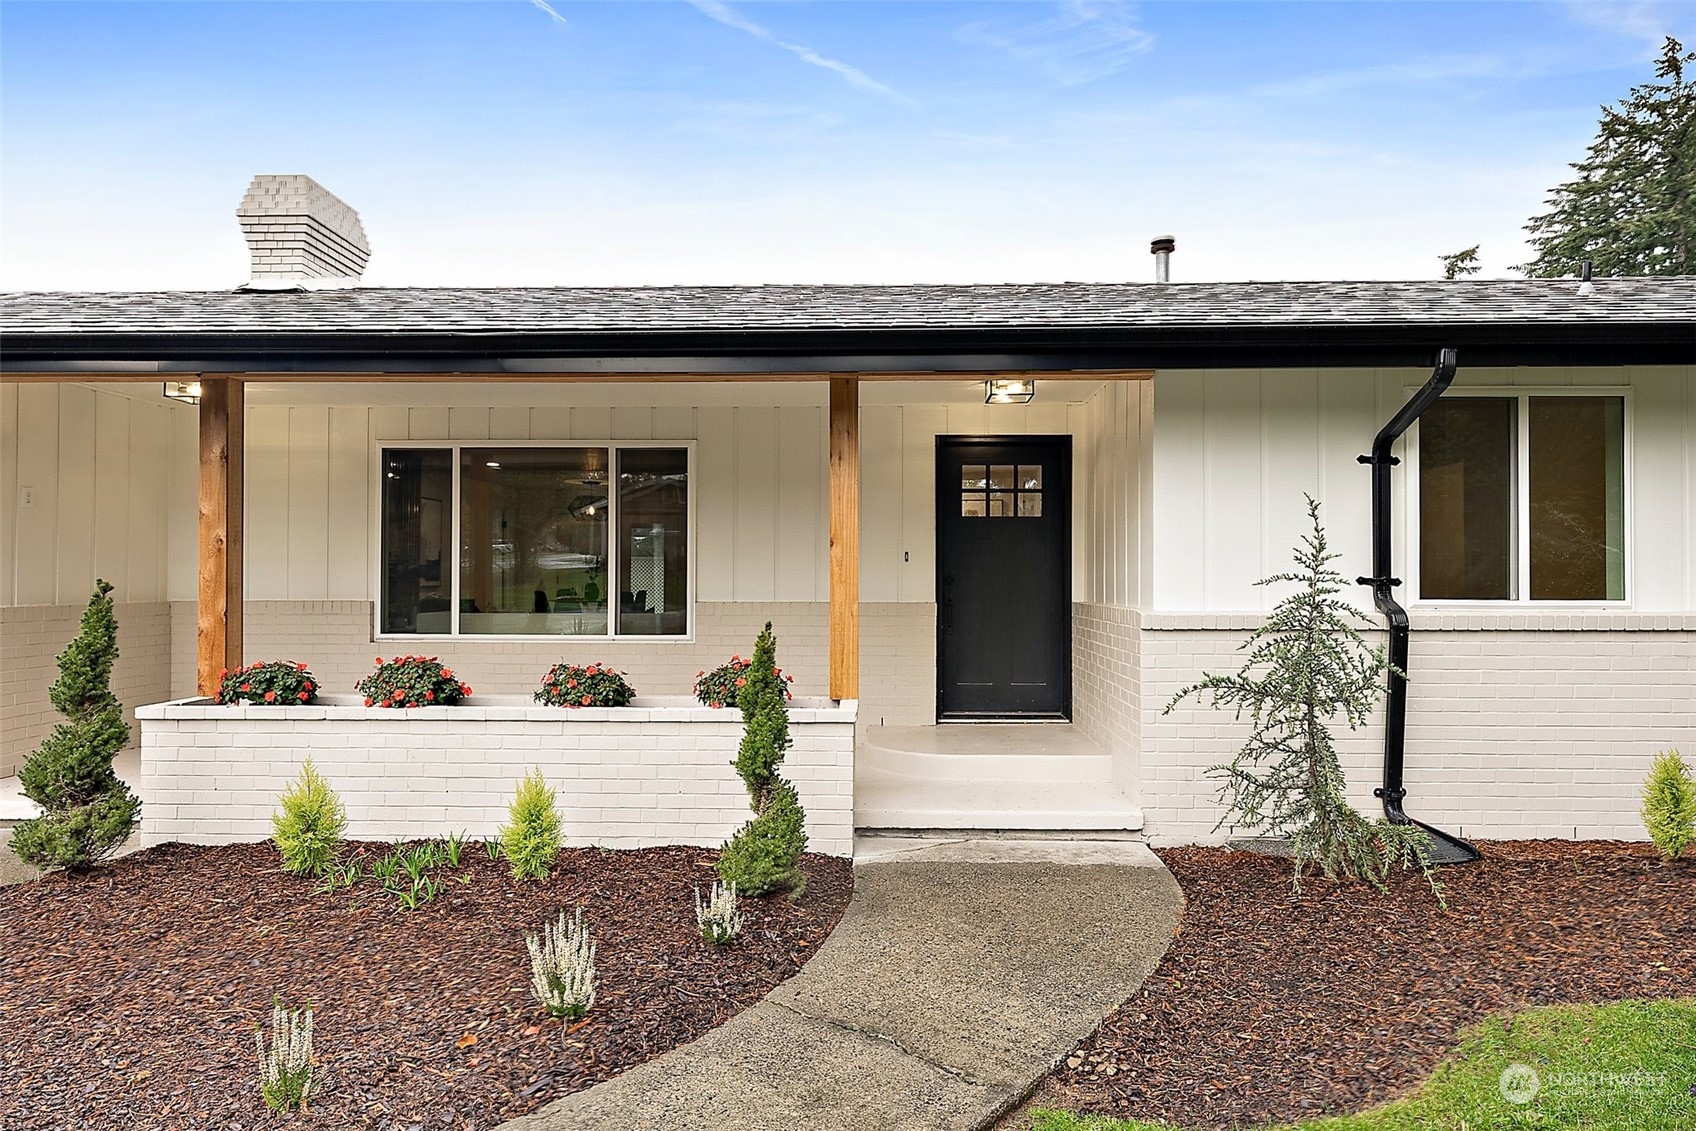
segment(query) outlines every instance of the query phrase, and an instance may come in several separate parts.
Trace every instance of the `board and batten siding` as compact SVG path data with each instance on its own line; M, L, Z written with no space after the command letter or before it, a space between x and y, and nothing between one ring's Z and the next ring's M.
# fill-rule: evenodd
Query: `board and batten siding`
M117 388L64 384L0 383L0 778L12 775L60 719L47 698L58 656L75 633L97 577L114 585L120 654L112 683L130 715L137 705L166 698L170 691L170 620L168 598L181 526L189 529L191 586L195 497L191 479L186 495L172 470L180 449L194 452L196 417L192 410L165 400L155 384Z
M1292 550L1307 528L1303 491L1319 499L1332 548L1343 555L1336 568L1350 577L1370 571L1370 475L1355 457L1367 452L1377 431L1428 377L1428 371L1399 369L1184 371L1158 375L1154 383L1152 604L1159 611L1233 612L1270 609L1278 595L1254 581L1289 567ZM1630 607L1636 611L1696 611L1696 367L1538 368L1467 369L1463 361L1454 387L1617 387L1629 390L1630 469L1629 530ZM1406 578L1409 491L1402 468L1395 477L1395 570Z

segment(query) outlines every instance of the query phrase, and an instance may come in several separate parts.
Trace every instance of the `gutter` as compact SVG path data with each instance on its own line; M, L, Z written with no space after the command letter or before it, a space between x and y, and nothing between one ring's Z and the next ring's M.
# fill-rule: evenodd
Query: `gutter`
M1455 348L1441 349L1431 377L1381 429L1373 442L1371 454L1358 457L1358 461L1372 468L1372 576L1357 578L1358 583L1372 587L1375 605L1388 621L1390 643L1382 787L1373 790L1391 824L1418 826L1431 840L1431 861L1436 864L1470 863L1481 859L1478 850L1469 843L1406 815L1402 803L1408 793L1404 785L1405 741L1410 629L1409 617L1392 592L1402 582L1391 575L1391 469L1401 461L1390 453L1394 443L1452 383L1458 363Z

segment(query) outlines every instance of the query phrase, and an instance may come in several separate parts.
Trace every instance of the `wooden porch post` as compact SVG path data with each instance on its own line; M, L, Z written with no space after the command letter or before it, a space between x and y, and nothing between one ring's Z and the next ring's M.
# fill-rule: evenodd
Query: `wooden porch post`
M220 671L242 665L244 458L244 386L238 378L203 379L199 413L199 543L197 644L197 689L203 696L217 693Z
M833 700L858 699L859 637L859 507L858 378L831 378L829 408L829 534L830 570L829 695Z

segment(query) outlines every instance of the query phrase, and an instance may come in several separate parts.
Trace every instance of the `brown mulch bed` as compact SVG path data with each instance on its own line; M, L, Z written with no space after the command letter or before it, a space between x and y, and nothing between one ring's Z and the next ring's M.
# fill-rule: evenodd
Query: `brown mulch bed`
M1191 848L1159 851L1189 901L1171 950L1139 993L1081 1045L1041 1090L1033 1105L1210 1128L1269 1124L1355 1110L1387 1099L1425 1078L1452 1048L1458 1030L1493 1012L1551 1003L1690 996L1696 989L1696 859L1663 865L1650 845L1613 842L1483 842L1484 861L1439 870L1449 908L1440 911L1418 875L1398 877L1385 897L1367 887L1307 879L1300 903L1289 901L1289 862L1227 849Z
M62 877L0 889L0 1126L8 1130L255 1128L485 1129L641 1063L722 1023L796 971L838 923L853 888L849 861L811 854L802 861L809 885L802 900L744 900L744 936L721 951L699 940L691 890L714 879L712 850L677 847L630 851L567 849L550 881L516 881L475 842L466 846L462 885L451 874L440 898L407 914L370 882L332 895L312 894L314 883L282 874L270 845L156 847L68 881ZM531 998L524 934L580 902L598 949L599 993L590 1017L568 1033ZM253 1025L269 1018L273 992L292 1005L311 1002L323 1090L307 1116L273 1117L258 1096Z

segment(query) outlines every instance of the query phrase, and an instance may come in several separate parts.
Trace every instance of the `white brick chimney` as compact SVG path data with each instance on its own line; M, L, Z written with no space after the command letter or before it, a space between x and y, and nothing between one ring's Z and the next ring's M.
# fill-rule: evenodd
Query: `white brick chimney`
M351 286L358 282L371 253L359 216L350 206L306 175L255 175L236 212L251 255L251 279L244 290L301 289L318 286Z

